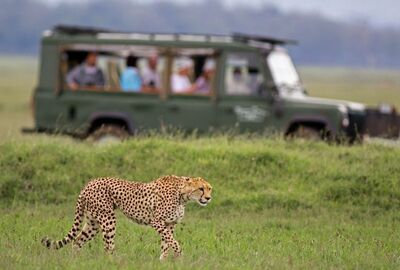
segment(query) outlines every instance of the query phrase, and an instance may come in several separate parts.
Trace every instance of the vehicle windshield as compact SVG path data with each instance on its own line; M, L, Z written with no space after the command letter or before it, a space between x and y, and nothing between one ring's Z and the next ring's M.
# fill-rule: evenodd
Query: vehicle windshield
M280 51L272 51L267 57L267 63L271 72L275 85L277 86L280 93L285 94L303 94L304 92L299 76L293 63L289 55L284 51Z

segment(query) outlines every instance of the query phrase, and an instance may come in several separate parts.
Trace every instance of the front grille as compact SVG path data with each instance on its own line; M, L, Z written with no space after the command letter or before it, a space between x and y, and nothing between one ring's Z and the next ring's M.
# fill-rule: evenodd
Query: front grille
M400 131L400 115L397 114L395 110L390 113L384 113L376 109L368 109L366 116L366 131L370 137L377 137L392 138L394 139L399 137Z

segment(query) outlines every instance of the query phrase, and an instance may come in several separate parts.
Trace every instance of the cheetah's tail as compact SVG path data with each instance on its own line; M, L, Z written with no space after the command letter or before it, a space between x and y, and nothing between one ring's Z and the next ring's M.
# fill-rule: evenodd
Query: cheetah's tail
M44 237L41 241L42 244L49 249L59 249L70 242L76 238L77 234L80 230L84 215L84 204L83 200L80 195L79 197L76 206L75 217L74 224L73 224L71 229L67 234L62 240L54 241L53 241L47 237Z

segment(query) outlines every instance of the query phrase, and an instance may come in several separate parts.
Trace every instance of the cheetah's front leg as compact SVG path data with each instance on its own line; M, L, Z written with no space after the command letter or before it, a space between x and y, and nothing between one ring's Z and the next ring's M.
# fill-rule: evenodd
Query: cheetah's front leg
M103 239L105 251L109 253L112 253L114 249L114 239L116 231L116 220L114 212L111 210L105 215L101 216L98 218L100 227L103 235Z
M174 224L165 224L165 222L161 221L155 221L151 223L151 226L160 234L162 243L161 246L161 251L160 260L163 260L167 258L169 249L171 248L173 249L175 254L175 258L180 256L181 254L181 248L178 242L174 239L173 234Z
M182 251L180 246L177 240L174 239L174 231L176 223L169 223L171 224L167 224L167 228L170 232L172 236L173 242L172 249L173 247L174 253L174 257L177 258L181 256L182 255Z

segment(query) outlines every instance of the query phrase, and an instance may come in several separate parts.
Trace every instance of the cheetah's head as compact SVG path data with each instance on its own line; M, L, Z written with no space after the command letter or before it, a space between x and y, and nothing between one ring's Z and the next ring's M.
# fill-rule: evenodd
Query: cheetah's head
M211 200L212 187L207 181L200 177L196 178L185 177L186 182L184 187L182 190L182 195L184 195L188 200L197 202L202 206L206 206Z

